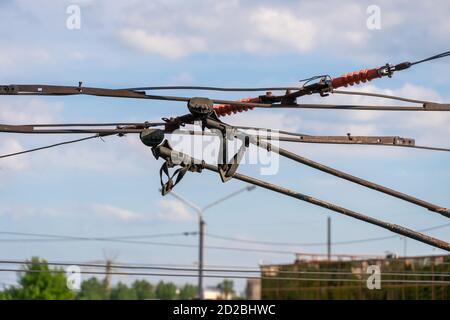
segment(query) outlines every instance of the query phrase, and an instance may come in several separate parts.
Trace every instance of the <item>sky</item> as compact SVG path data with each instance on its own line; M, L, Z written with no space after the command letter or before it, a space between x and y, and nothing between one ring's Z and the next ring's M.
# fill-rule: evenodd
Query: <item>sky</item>
M96 86L113 88L162 85L266 86L297 85L300 79L323 74L334 76L370 67L421 59L448 50L450 2L446 1L301 1L170 1L117 0L49 1L2 0L0 4L0 23L4 32L0 38L0 84L47 84ZM161 160L156 160L135 134L124 137L108 137L0 160L0 231L94 237L149 235L197 231L196 213L171 196L162 197L158 191ZM288 247L248 244L206 237L206 246L226 246L284 251L272 253L206 249L206 265L257 267L261 263L291 263L295 258L293 252L326 253L326 218L332 218L332 241L341 241L394 235L389 231L259 188L239 195L205 212L207 233L249 240L299 243ZM402 148L360 146L298 145L286 143L283 147L316 161L449 208L450 154ZM223 118L231 124L276 128L317 135L393 135L414 138L419 145L450 146L450 115L442 112L418 113L399 112L299 110L257 110ZM72 122L157 121L163 117L186 114L184 103L91 97L37 97L1 96L0 101L0 123L11 124ZM119 263L196 265L197 259L197 236L176 236L146 239L150 241L193 245L189 248L167 245L69 241L3 241L7 239L31 238L0 234L0 259L25 259L38 255L50 261L98 262L112 257ZM440 215L282 158L277 174L261 178L324 200L417 230L448 223ZM445 59L415 66L390 78L377 80L356 89L435 101L450 102L449 83L450 62ZM189 173L176 188L176 192L201 207L246 185L238 181L222 183L216 173ZM403 254L405 242L399 236L388 240L332 246L333 253L383 255L387 252ZM0 155L64 140L68 137L1 134ZM377 100L347 96L303 97L301 102L346 103L385 103ZM407 255L441 254L445 252L412 240L407 240ZM183 95L236 99L252 95L195 92L187 91ZM373 4L380 10L379 29L367 28ZM247 164L240 167L239 172L259 177L259 166ZM449 228L440 228L428 233L449 242ZM74 5L80 9L79 29L70 24ZM15 273L1 273L0 280L3 284L15 283ZM178 278L171 281L195 283L195 278ZM126 277L115 277L115 281L131 281ZM220 280L207 279L207 285L213 285ZM237 285L241 291L245 282L238 280Z

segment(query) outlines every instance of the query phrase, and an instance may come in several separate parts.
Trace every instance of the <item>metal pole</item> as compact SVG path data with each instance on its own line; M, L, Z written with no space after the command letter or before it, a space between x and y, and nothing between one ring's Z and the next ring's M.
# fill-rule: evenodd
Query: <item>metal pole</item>
M199 266L198 287L198 298L201 300L205 299L204 298L203 285L203 277L204 255L204 241L205 227L205 223L202 216L200 214L199 223Z
M329 216L327 219L327 255L328 261L331 261L331 219Z
M177 199L197 212L199 224L199 254L198 261L199 265L198 272L198 299L204 299L203 282L204 255L204 240L206 224L203 218L204 212L212 207L241 193L245 191L251 191L257 188L253 185L248 185L217 200L202 208L201 208L173 191L168 193Z
M403 246L404 244L403 253L404 257L408 256L407 255L407 239L408 238L404 237L404 241Z

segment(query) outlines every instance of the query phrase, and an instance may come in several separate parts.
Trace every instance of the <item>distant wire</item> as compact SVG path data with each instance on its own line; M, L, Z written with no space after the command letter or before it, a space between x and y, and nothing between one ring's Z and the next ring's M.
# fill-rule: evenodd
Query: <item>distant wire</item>
M57 237L57 239L0 239L0 241L13 242L27 242L43 241L47 242L70 241L101 241L123 243L138 244L155 245L164 246L179 247L194 248L198 248L197 245L181 243L158 242L142 241L124 240L120 239L108 238L95 238L81 237L61 236L57 236L53 235L52 237ZM294 255L297 253L293 251L276 250L262 249L252 248L238 247L216 246L204 246L208 249L221 250L233 251L248 252L255 252L264 253Z
M253 240L245 239L219 235L215 234L207 233L206 235L210 237L224 240L228 240L232 241L258 244L274 246L325 246L328 244L324 242L318 243L306 243L284 242L276 242ZM356 239L355 240L337 241L332 243L334 247L334 245L343 245L359 243L376 241L397 238L400 236L393 235L395 236L390 236L370 238ZM448 224L444 224L422 229L416 231L422 232L434 230L449 227L450 223L446 223Z
M0 231L0 234L11 235L18 235L49 238L54 238L52 239L41 239L44 240L92 240L96 241L107 240L121 240L137 238L155 238L160 237L183 236L194 235L198 233L195 231L190 231L174 233L167 233L153 234L130 236L124 236L102 237L90 237L72 236L58 235L52 234L32 233L20 232ZM0 239L0 241L9 240L24 240L22 239ZM38 239L25 239L28 240L40 240Z
M205 272L234 273L261 273L294 274L332 275L353 275L368 274L364 272L342 271L322 270L324 271L302 270L271 270L269 266L266 268L262 267L261 269L241 269L241 270L225 268L207 268L201 269ZM105 264L72 262L39 262L12 260L0 260L0 264L18 264L29 265L34 264L39 265L62 266L69 266L76 265L80 267L105 268ZM150 270L179 271L196 272L200 269L197 268L188 268L160 266L148 266L117 264L109 264L110 268L121 269ZM425 276L450 277L450 273L441 273L401 272L383 272L383 275L400 276Z
M33 152L51 148L63 145L75 143L91 139L100 137L100 135L93 135L95 136L91 136L78 139L61 142L58 143L45 146L26 150L18 152L2 155L0 155L0 159L15 156Z
M361 239L334 242L333 245L341 245L357 243L368 242L396 238L400 237L398 236L386 236L384 237L369 238ZM446 223L448 224L444 224L430 227L422 229L417 230L417 231L422 232L430 231L439 229L444 228L450 226L450 223Z
M286 280L293 281L311 281L334 282L366 282L366 279L349 279L331 278L327 279L323 278L309 278L287 277L256 276L234 275L220 275L204 274L204 278L215 278L248 279ZM112 275L141 276L175 277L193 277L197 278L199 274L169 273L158 273L136 272L98 271L80 271L81 274L103 275L107 274ZM380 281L384 283L418 283L441 284L450 285L450 281L434 280L425 280L381 279ZM47 273L51 272L56 273L67 273L63 270L34 270L1 268L0 272L36 273Z
M416 146L398 145L394 145L392 146L404 147L418 149L428 150L437 151L450 152L450 148L433 147L425 146ZM388 144L387 146L389 146Z
M338 90L334 90L330 93L337 94L351 95L366 96L375 97L387 99L395 100L413 103L419 103L421 104L430 103L429 101L419 100L406 98L390 95L375 93L364 92L356 91Z
M104 241L143 244L181 246L197 247L196 245L152 242L140 241L127 241L127 239L140 239L160 237L183 236L198 235L198 231L190 231L178 233L153 234L147 235L122 236L104 237L90 237L70 236L50 234L0 231L0 234L11 235L17 235L50 238L53 239L0 239L0 242L28 242L41 241L48 242L65 240L63 241ZM206 236L213 238L238 242L258 244L272 246L324 246L328 244L320 242L313 243L277 242L246 239L208 233L206 233ZM333 245L343 245L392 239L400 237L395 235L393 236L388 236L339 241L333 242ZM228 250L263 251L265 249L241 248L221 247L207 246L207 248ZM449 223L416 230L422 232L436 230L450 226L450 223ZM282 251L277 252L290 253L294 253L296 252ZM273 249L268 251L273 253Z
M450 51L446 51L448 52L445 52L432 56L431 57L416 61L411 63L411 65L415 65L421 63L429 61L436 59L442 58L450 55Z

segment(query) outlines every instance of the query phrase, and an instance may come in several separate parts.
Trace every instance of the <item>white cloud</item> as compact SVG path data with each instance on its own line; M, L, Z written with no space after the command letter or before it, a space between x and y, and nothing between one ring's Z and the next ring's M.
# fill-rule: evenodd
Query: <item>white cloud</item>
M222 1L213 5L201 3L186 3L182 1L175 1L168 3L149 3L142 1L135 1L133 5L116 5L123 8L109 13L121 15L110 20L117 21L122 34L128 39L122 39L123 43L143 51L174 57L202 52L221 53L249 52L253 54L290 53L303 53L317 50L343 54L347 57L356 58L367 61L385 59L387 51L394 55L407 53L424 52L424 47L432 47L431 43L440 43L449 36L449 25L447 17L444 13L449 5L447 1L439 1L439 4L433 5L417 1L410 5L413 10L401 10L401 4L389 1L378 1L381 11L381 30L369 30L366 26L367 13L366 8L370 3L350 1L341 1L338 7L330 1L280 2L275 5L262 2L258 4L235 1ZM188 39L198 39L200 45L193 50ZM172 48L183 44L182 53L174 53ZM411 24L415 25L420 32L411 33ZM379 43L385 44L380 48Z
M164 199L160 199L153 208L142 208L138 211L128 208L121 207L110 203L95 203L76 205L66 205L63 207L43 207L27 205L13 205L9 206L5 205L0 208L0 215L9 215L13 217L44 216L73 216L79 218L88 218L94 215L106 220L129 222L175 222L180 223L193 221L194 215L182 203L176 200Z
M159 201L159 205L160 211L157 216L159 220L164 220L178 222L192 221L194 218L193 214L179 201L175 200L163 199Z
M180 202L176 200L164 199L158 200L157 210L145 214L142 212L137 212L132 210L119 207L109 204L95 204L88 206L94 213L104 217L110 217L125 221L156 221L183 222L192 221L194 217L188 209Z
M224 117L222 120L225 122L233 125L250 126L263 128L280 129L288 131L297 131L303 124L301 116L285 110L281 111L277 111L273 110L269 111L264 111L261 109L256 109L245 112L238 113L236 117L230 116Z
M289 10L262 7L252 12L249 18L251 28L253 29L256 37L246 42L246 48L251 51L255 52L269 48L276 51L280 51L284 48L290 48L300 52L305 52L310 50L314 47L316 34L316 27L308 20L299 18L293 15ZM254 40L255 38L260 40Z
M21 171L27 167L27 163L25 162L23 158L17 157L6 158L0 159L0 170L4 173L5 170ZM12 138L8 137L0 141L0 155L2 155L19 152L24 150L23 146L16 140Z
M448 20L449 2L445 0L437 0L430 2L416 0L411 1L406 11L402 2L379 0L375 4L381 8L381 30L369 30L366 26L367 13L366 8L374 3L365 1L343 0L337 5L332 1L281 1L276 4L265 1L256 3L240 1L189 2L178 0L168 1L137 1L97 0L82 2L82 30L89 30L87 41L94 43L101 41L110 41L109 35L118 35L121 43L146 53L157 54L172 58L177 58L201 52L223 53L249 52L256 54L281 53L302 53L312 51L344 54L348 58L357 58L368 61L390 57L425 54L432 48L441 48L450 34L450 24ZM7 25L15 25L14 47L6 40L0 41L0 66L11 65L15 67L20 63L31 64L54 62L59 56L74 56L69 50L61 52L61 48L71 48L64 25L65 1L56 4L51 1L41 1L37 4L25 1L0 12L0 18ZM99 54L99 48L111 48L107 45L101 46L87 45L82 54L91 57ZM35 42L30 27L46 34L53 30L50 36ZM75 53L75 60L81 56Z
M376 3L381 8L381 30L370 30L366 28L367 6L375 3L366 1L342 0L337 7L333 1L282 1L275 4L264 1L256 3L239 1L189 2L178 0L168 1L153 1L135 0L126 2L114 0L98 0L81 2L84 21L81 28L89 31L88 42L110 41L109 34L117 37L122 44L145 53L156 54L171 58L179 58L193 54L206 52L224 54L247 52L256 54L322 52L344 55L348 58L359 58L365 62L402 56L427 54L431 48L441 48L450 34L450 25L447 12L450 8L450 4L447 0L423 1L411 1L407 10L403 10L404 3L380 0ZM24 62L28 65L52 62L59 56L71 56L76 59L82 56L66 51L61 55L61 48L71 48L64 25L64 1L56 5L51 1L35 4L25 3L0 13L0 19L6 23L16 25L15 32L24 30L22 45L15 40L16 48L6 41L0 42L0 65L17 65ZM46 43L44 38L40 43L32 42L30 27L47 33L53 31L59 23L63 32L50 33L53 43ZM101 46L90 45L83 49L83 56L93 57L99 55L98 47L111 48L107 45Z
M30 46L25 48L20 47L18 44L4 43L0 43L0 48L2 52L0 54L0 65L4 70L12 71L16 68L21 64L28 64L31 60L33 64L45 64L51 61L51 55L49 51L45 49Z
M81 60L86 60L87 58L86 54L82 52L78 51L72 51L74 52L70 52L68 56L69 56L70 59L74 60L83 61Z
M181 72L172 77L170 83L175 84L181 84L185 85L193 82L193 78L191 74L186 72Z
M171 35L156 33L150 33L142 29L132 29L128 28L120 31L120 37L123 43L142 51L148 53L156 54L173 59L181 58L192 53L204 51L206 47L204 40L198 37L182 36Z
M59 215L64 214L65 210L60 210L53 208L40 208L32 206L24 205L15 205L17 206L6 207L4 206L0 208L0 215L8 215L12 217L17 219L21 219L31 217L42 216L46 216L55 217Z
M144 218L142 214L131 210L122 208L107 204L93 204L92 207L93 212L98 215L107 217L111 217L126 221L141 219Z
M33 98L25 100L23 99L17 99L17 97L3 97L0 101L0 122L6 124L22 124L45 123L50 123L59 119L59 114L63 108L63 104L59 102L44 101L38 98Z

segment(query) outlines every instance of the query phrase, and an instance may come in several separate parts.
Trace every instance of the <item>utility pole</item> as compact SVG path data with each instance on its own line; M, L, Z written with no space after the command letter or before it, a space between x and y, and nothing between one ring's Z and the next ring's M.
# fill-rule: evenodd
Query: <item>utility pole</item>
M199 266L198 287L198 295L199 299L204 300L203 283L203 278L204 256L204 243L205 225L205 221L204 221L202 216L200 216L199 225Z
M328 261L331 261L331 219L329 216L327 219L327 255Z
M407 238L405 237L403 237L403 242L404 240L403 247L403 256L406 257L407 255Z
M108 259L107 259L106 263L106 267L105 284L106 291L108 295L109 297L111 293L111 280L112 264L112 260Z
M173 191L168 193L183 203L188 206L196 212L198 216L199 234L199 256L198 260L199 264L198 277L198 299L204 299L203 282L204 255L204 238L205 234L206 224L204 220L204 215L205 211L216 205L241 193L246 191L250 191L255 190L256 186L250 185L229 194L201 208Z

